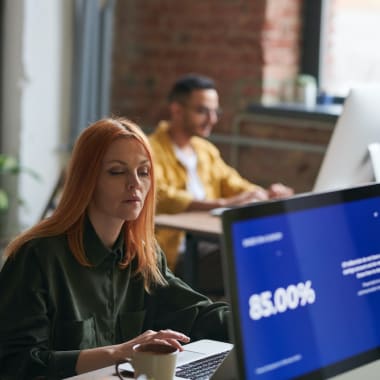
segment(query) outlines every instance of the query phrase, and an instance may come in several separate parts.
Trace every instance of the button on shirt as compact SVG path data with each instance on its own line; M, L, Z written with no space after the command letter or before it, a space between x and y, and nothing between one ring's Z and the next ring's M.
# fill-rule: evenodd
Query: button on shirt
M161 271L169 285L156 287L149 295L145 290L141 276L133 275L136 264L134 260L126 269L120 269L119 263L124 251L124 237L120 235L111 251L102 244L91 224L87 218L84 230L84 245L86 254L92 266L84 267L78 263L71 252L65 235L36 239L29 242L14 256L7 260L0 274L0 379L23 379L44 376L51 380L75 375L75 367L80 350L95 347L120 343L130 340L148 329L158 330L169 328L181 331L195 339L202 337L227 340L227 306L223 303L213 303L205 297L195 292L168 270L162 252L157 253Z

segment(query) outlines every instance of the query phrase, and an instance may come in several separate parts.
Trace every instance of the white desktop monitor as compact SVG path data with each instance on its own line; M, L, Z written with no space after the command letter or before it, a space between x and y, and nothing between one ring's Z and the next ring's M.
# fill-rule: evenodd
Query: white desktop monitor
M379 156L380 150L376 144L380 143L380 82L379 84L352 89L345 101L342 112L336 124L319 171L313 190L315 192L345 188L380 180L380 174L378 169L375 177L375 171L379 166Z

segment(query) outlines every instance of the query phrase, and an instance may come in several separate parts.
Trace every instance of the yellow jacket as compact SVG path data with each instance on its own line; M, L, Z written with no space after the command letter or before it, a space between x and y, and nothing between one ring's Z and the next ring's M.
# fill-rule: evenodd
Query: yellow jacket
M187 173L184 167L176 157L171 140L168 134L169 122L161 121L155 131L149 137L154 156L154 162L157 190L157 214L169 214L185 212L194 197L186 190ZM247 190L251 190L255 185L241 177L237 171L224 162L217 147L207 140L199 137L192 137L191 144L197 156L197 172L204 187L207 199L214 199L233 196ZM173 230L165 229L158 229L156 233L157 240L166 255L169 267L173 270L178 256L178 249L183 234Z

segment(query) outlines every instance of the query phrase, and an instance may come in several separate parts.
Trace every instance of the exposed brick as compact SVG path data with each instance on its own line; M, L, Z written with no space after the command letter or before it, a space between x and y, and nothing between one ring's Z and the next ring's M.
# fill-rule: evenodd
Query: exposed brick
M217 127L217 132L228 134L236 116L251 102L263 99L275 100L282 98L284 82L299 71L299 46L301 26L301 0L117 0L114 40L112 98L111 105L113 114L127 116L139 123L144 129L149 130L162 118L167 116L166 97L172 83L178 76L188 72L198 72L213 77L217 83L224 115ZM241 148L238 169L254 179L270 183L278 178L302 190L308 187L320 160L319 156L286 151ZM286 124L282 133L267 125L261 128L245 125L244 134L267 134L275 139L291 138L296 141L306 139L305 132L290 131ZM310 135L317 140L326 141L314 130ZM228 154L229 147L220 145L223 154Z

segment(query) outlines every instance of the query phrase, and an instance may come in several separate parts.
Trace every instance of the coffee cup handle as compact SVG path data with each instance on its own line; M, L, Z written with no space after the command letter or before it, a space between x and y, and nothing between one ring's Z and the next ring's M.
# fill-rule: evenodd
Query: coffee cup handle
M134 377L134 371L122 369L119 368L120 365L126 363L130 363L133 367L133 363L131 358L127 358L124 360L118 361L115 365L115 370L116 374L120 380L125 380L125 377Z

